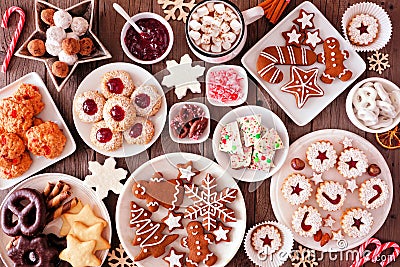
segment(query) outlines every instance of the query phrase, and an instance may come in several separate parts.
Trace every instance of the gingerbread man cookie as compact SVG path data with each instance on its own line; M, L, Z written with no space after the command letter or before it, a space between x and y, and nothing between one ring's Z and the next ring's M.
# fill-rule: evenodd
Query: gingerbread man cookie
M337 76L341 81L347 81L351 79L352 75L352 71L345 66L344 62L349 56L349 52L345 50L340 50L340 44L338 40L332 37L328 37L324 42L324 52L319 54L317 60L318 62L326 65L325 71L323 73L321 77L321 81L327 84L331 84Z
M210 266L214 265L217 261L217 257L214 253L210 251L208 247L214 240L214 234L205 234L204 229L201 223L196 221L192 221L187 225L186 229L188 236L181 239L181 244L182 246L189 249L190 251L186 260L186 266L191 267L195 267L199 266L199 263L203 262L205 265Z

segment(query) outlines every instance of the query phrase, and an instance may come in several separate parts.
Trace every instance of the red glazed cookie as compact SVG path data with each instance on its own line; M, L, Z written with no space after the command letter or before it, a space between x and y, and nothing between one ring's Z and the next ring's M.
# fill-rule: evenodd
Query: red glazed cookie
M93 125L91 130L90 137L91 142L97 147L102 150L110 151L114 151L122 146L123 142L122 132L114 131L109 127L107 125L104 120L98 122Z
M33 113L34 115L32 104L28 101L17 101L11 98L0 100L0 125L8 132L15 133L20 136L24 136L27 130L31 127L32 123Z
M186 226L186 230L188 235L187 237L182 238L181 243L182 246L190 250L188 256L186 260L186 266L191 267L197 267L201 262L208 266L212 266L216 263L218 259L216 255L212 252L210 250L208 246L214 242L214 235L204 233L204 229L201 223L196 221L192 221Z
M314 29L315 27L313 20L314 20L315 14L306 12L303 8L299 11L299 15L294 21L293 19L293 23L297 24L299 26L300 30L304 32L305 30L310 29Z
M160 205L170 210L177 210L183 201L184 197L184 189L180 180L176 179L170 180L166 180L160 172L156 172L153 176L150 181L140 180L134 183L132 190L134 196L140 199L145 199L147 204L148 209L152 212L156 212Z
M155 130L154 127L153 123L149 120L145 118L141 117L135 117L131 126L125 131L124 132L124 137L127 142L127 143L132 144L144 145L149 143L153 138Z
M131 204L130 217L130 228L136 228L136 232L134 240L132 242L132 246L139 246L141 249L140 253L135 257L134 256L134 261L140 261L152 255L155 258L159 257L165 253L166 246L167 246L176 240L180 236L176 234L168 235L163 233L166 226L164 223L159 223L151 220L152 213L140 207L134 202L132 200Z
M232 229L232 227L225 226L222 222L218 222L217 227L216 229L212 231L212 233L215 237L215 243L217 244L221 242L230 242L230 239L229 234Z
M30 128L26 134L28 141L28 149L35 155L39 156L43 156L50 159L60 156L63 150L67 140L65 136L56 123L48 121L36 126Z
M303 42L303 44L308 46L310 49L315 50L316 46L323 43L323 41L321 37L320 36L320 30L318 29L314 31L310 31L305 34L305 38Z
M15 99L19 101L28 100L32 105L34 111L34 115L36 115L40 113L44 108L45 104L41 101L42 97L41 92L40 94L39 88L34 85L30 84L21 84L15 93L13 97Z
M104 105L103 113L103 117L106 123L112 130L117 131L123 131L128 129L133 123L136 116L136 112L134 107L130 101L127 97L119 96L115 96L117 97L112 97L107 100Z
M332 37L328 37L324 42L324 52L318 55L318 62L324 64L325 64L326 68L321 77L321 81L327 84L331 84L336 78L338 78L343 81L347 81L351 79L352 75L352 71L346 67L345 68L344 62L349 56L349 52L345 50L340 50L340 44L338 40Z
M21 176L24 173L29 169L32 163L32 159L27 151L25 151L21 156L15 159L9 160L8 160L4 158L0 158L0 178L7 179L9 179Z
M292 45L297 47L301 47L305 34L297 29L297 27L293 25L291 29L287 31L281 33L284 38L287 46L291 46Z
M102 92L105 98L109 98L115 96L121 96L130 97L132 93L135 89L133 82L128 72L117 70L105 73L103 77L101 82L101 86Z
M77 115L82 122L89 123L97 122L103 119L103 110L105 102L105 98L101 94L96 91L86 91L77 97L74 102L74 110Z
M282 71L277 68L276 65L292 65L307 66L311 65L315 63L317 59L317 55L312 51L307 49L290 46L287 47L283 46L282 47L276 46L271 46L264 49L260 54L258 58L256 66L258 74L266 81L273 84L279 83L283 80L284 76Z
M19 157L25 150L25 146L23 141L16 134L12 133L4 133L0 134L0 157L2 157L8 159L14 159Z
M185 265L185 257L186 253L177 251L175 248L171 248L170 251L167 256L164 257L163 260L168 263L169 267L184 267Z
M184 214L182 213L177 213L173 211L169 211L166 217L164 217L161 221L167 225L168 227L169 232L171 232L175 230L176 229L183 229L184 227L182 223L182 221Z

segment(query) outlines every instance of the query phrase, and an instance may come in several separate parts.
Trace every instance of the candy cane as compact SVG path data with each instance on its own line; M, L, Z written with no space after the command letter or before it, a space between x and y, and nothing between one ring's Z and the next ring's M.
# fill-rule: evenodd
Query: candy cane
M387 266L389 263L393 261L399 256L400 252L400 246L396 243L392 242L388 242L380 246L373 251L371 257L369 258L373 259L371 261L375 263L379 258L382 252L389 248L394 248L394 252L389 256L387 258L385 261L381 261L380 264L383 267Z
M8 21L10 16L13 12L17 12L20 16L20 17L17 28L15 32L9 47L7 51L7 53L1 68L1 72L5 73L7 69L12 56L16 46L18 40L24 25L25 21L25 14L23 10L20 7L12 6L4 13L1 24L1 27L6 28L7 28Z
M358 253L356 256L356 258L350 267L359 267L366 263L366 262L370 261L372 257L369 256L372 254L372 251L368 257L364 256L363 255L365 251L367 246L371 244L375 244L376 245L376 249L374 251L380 247L381 246L381 242L378 239L374 238L370 238L364 243L360 246Z

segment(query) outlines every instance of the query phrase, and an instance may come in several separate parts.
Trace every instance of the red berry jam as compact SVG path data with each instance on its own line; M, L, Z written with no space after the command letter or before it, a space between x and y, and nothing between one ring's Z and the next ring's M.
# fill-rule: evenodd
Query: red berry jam
M98 109L96 102L92 99L88 99L83 102L83 109L84 113L85 113L89 115L93 115L97 113Z
M119 106L116 106L112 107L112 108L110 112L112 118L116 121L122 121L125 117L125 111Z
M142 36L134 30L132 26L129 28L124 39L125 44L132 55L137 58L141 60L148 61L154 60L160 57L164 54L168 47L170 41L169 38L169 34L167 29L162 23L155 19L151 18L147 18L145 19L141 19L135 22L140 28L143 32Z
M112 138L113 135L111 130L108 128L101 128L97 131L96 135L96 139L101 143L105 143L109 142Z
M150 97L146 94L138 94L135 98L135 104L139 107L143 109L146 108L150 105Z
M121 79L119 78L113 78L109 80L108 81L106 85L107 85L109 91L114 94L122 94L124 87L124 85Z
M139 137L142 134L143 126L141 123L138 123L134 124L131 128L129 133L130 137L135 138Z

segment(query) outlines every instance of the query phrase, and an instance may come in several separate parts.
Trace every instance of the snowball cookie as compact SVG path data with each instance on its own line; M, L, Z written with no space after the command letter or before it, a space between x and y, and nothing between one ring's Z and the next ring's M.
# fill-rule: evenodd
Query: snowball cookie
M47 40L45 44L46 50L50 55L54 56L58 56L59 54L62 50L61 44L57 43L54 43L50 42Z
M70 27L72 20L72 16L67 12L63 10L60 10L55 12L53 17L54 21L54 24L58 27L63 28L61 29L66 29Z
M52 71L53 75L60 78L66 78L69 72L69 68L68 66L65 62L57 61L52 64Z
M89 56L92 52L94 50L94 46L93 41L89 38L82 38L80 41L80 49L79 54L81 54L83 56Z
M69 55L64 51L63 50L59 53L58 58L59 56L59 61L65 62L67 64L71 66L75 64L78 60L78 56L76 54L74 55Z
M37 57L43 56L46 52L46 49L45 44L42 40L38 39L33 39L35 40L32 40L28 43L27 48L29 52L32 56Z
M80 36L84 35L87 31L89 27L89 24L87 20L82 17L74 17L73 19L70 27L73 32Z
M65 30L59 27L53 26L48 29L47 28L46 35L47 41L45 42L48 42L54 45L59 44L61 44L62 40L66 38L66 34Z
M81 39L73 32L69 32L66 34L66 38L71 38L75 39L79 41Z
M54 23L54 19L53 19L55 11L54 9L45 9L41 11L41 19L44 23L48 25L52 26L56 25Z
M66 53L70 55L74 55L77 54L80 50L80 43L78 40L71 38L67 38L62 41L62 48Z

